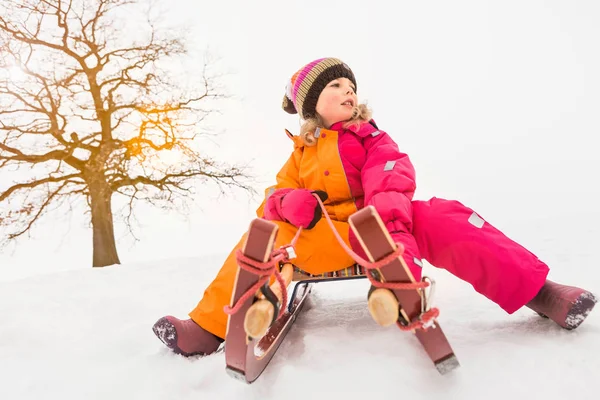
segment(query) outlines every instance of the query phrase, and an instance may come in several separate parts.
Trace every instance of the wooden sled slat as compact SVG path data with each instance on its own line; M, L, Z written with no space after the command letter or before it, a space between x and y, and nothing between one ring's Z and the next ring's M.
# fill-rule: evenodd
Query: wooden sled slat
M349 219L350 224L371 262L378 261L391 254L396 250L396 246L392 238L374 207L368 206L353 214ZM458 361L449 343L437 320L434 327L426 330L420 329L415 330L416 336L440 373L445 373L459 366ZM409 322L420 316L422 303L421 290L392 290L400 305L402 314ZM417 282L401 256L394 261L378 270L382 281L399 282Z
M252 297L246 301L237 313L229 317L227 327L225 346L226 370L231 376L249 383L255 381L264 370L293 324L305 301L311 289L311 285L305 285L292 302L281 317L275 321L262 338L256 339L247 338L244 328L244 318L254 299ZM277 224L261 219L256 219L251 222L246 242L242 250L245 256L260 262L266 262L270 258L278 230ZM238 299L258 281L258 276L240 268L236 277L230 305L232 306L237 303Z

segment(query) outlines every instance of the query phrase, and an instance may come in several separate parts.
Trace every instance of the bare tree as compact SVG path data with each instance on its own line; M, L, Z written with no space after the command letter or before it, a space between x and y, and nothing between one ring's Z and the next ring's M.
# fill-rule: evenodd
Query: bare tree
M113 223L113 194L126 196L128 211L123 214L130 229L129 219L137 201L145 201L162 208L175 207L190 199L194 183L215 181L220 189L237 187L253 192L244 182L247 176L243 167L221 164L201 152L198 138L206 133L201 128L211 110L206 108L207 101L223 96L204 66L199 67L197 88L182 85L165 73L165 62L174 57L186 56L187 52L182 39L165 35L148 19L142 35L139 26L125 34L114 21L119 12L127 12L138 0L2 0L0 7L0 173L14 174L21 171L19 180L0 185L0 227L4 228L0 240L5 244L29 231L45 214L65 203L69 204L79 197L86 199L93 231L93 266L105 266L119 263ZM125 42L134 33L139 37ZM27 168L27 179L21 176Z

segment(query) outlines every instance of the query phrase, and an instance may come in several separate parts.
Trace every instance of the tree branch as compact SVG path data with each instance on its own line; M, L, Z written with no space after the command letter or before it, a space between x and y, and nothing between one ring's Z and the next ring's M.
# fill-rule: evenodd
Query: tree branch
M81 174L77 173L58 177L50 177L46 178L25 183L16 184L7 189L4 193L0 192L0 202L5 200L17 191L25 189L32 189L38 186L49 183L53 183L69 181L75 178L82 178ZM79 183L84 183L83 181Z
M70 152L59 150L54 150L42 155L25 154L19 150L6 145L0 142L0 149L15 155L12 156L4 156L0 153L0 160L19 161L27 162L33 164L42 163L50 161L62 161L79 170L83 170L85 162L72 155L72 152Z

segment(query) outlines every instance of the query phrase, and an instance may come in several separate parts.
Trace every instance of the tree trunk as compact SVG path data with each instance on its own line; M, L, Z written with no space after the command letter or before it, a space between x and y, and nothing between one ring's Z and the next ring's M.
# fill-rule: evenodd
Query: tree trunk
M112 209L111 203L112 193L107 183L104 183L89 186L90 192L92 221L93 235L93 267L102 267L121 263L120 262L117 252L114 231Z

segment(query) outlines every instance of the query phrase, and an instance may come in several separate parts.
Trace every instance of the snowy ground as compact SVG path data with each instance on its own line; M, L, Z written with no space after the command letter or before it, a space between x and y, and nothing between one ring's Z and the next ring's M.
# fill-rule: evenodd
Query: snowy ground
M283 399L324 398L381 394L385 399L407 395L411 398L501 399L550 398L597 398L600 393L600 313L597 309L577 331L568 332L524 309L510 317L464 283L446 273L428 266L425 272L438 281L436 304L441 310L440 321L462 364L461 368L446 376L439 376L413 337L394 328L379 328L370 318L365 303L366 281L320 284L315 287L310 307L298 320L268 369L258 381L248 386L230 378L226 373L223 353L204 358L186 359L172 354L152 335L151 324L165 313L183 317L192 308L222 262L222 256L193 259L173 259L94 270L79 270L43 275L0 284L0 398L5 399ZM593 249L599 237L600 215L587 215L590 229L568 230L575 218L562 218L558 221L523 221L519 224L506 224L553 266L551 278L566 283L580 285L600 294L600 275L593 258Z

